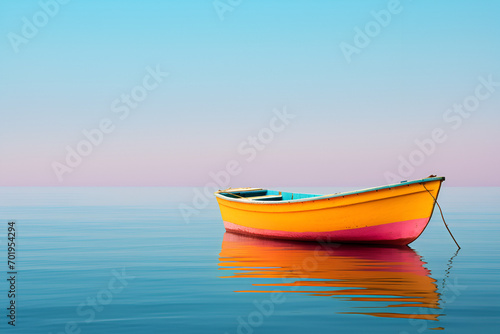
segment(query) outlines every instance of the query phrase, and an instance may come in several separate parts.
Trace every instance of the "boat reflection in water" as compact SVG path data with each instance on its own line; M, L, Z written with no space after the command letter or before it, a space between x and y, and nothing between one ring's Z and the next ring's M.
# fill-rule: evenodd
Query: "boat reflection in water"
M362 314L381 317L437 320L440 315L439 296L435 282L418 254L408 246L398 247L390 247L309 243L256 238L225 232L220 257L219 269L228 272L221 278L256 278L253 287L259 287L258 290L246 290L234 292L269 293L278 291L286 293L303 293L315 296L338 297L348 301L359 302L371 310L378 308L379 312L374 311L360 312L338 312L345 314ZM274 283L257 284L262 277ZM357 310L360 305L353 303Z

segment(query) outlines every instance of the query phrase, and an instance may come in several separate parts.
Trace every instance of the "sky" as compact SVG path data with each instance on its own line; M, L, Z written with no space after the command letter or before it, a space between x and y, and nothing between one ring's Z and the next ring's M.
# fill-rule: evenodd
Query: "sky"
M214 181L218 186L374 186L436 175L445 176L449 186L500 186L500 60L500 1L355 1L299 0L81 1L53 0L31 1L4 0L0 4L0 186L202 186Z

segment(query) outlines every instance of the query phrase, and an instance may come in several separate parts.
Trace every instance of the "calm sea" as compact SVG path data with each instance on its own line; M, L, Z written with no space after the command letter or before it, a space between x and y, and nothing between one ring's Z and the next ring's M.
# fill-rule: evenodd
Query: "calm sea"
M180 215L179 204L192 205L193 190L188 188L0 188L0 333L241 333L420 333L441 330L451 333L500 333L500 188L457 188L444 186L439 199L449 225L462 249L458 252L437 211L424 233L408 248L396 248L326 245L257 239L225 233L214 197L186 221ZM15 282L16 327L8 326L9 289L7 261L7 232L9 219L16 221ZM333 193L346 188L294 189L317 193Z

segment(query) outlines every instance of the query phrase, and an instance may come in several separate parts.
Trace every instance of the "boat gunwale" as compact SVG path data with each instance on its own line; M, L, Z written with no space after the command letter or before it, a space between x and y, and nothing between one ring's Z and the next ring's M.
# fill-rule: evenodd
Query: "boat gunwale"
M242 199L223 196L224 190L219 190L213 194L218 198L238 203L261 204L282 204L297 203L321 200L327 199L347 196L364 193L404 186L414 184L421 183L419 184L426 183L436 181L444 181L446 177L432 177L410 181L403 181L399 183L363 189L354 191L343 192L312 197L293 200L283 201L259 201L247 199L246 198ZM270 188L265 190L271 190Z

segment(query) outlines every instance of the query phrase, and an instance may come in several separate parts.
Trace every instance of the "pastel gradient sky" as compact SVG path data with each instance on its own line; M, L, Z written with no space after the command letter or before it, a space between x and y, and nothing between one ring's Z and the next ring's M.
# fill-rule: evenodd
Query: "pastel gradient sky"
M398 10L381 26L370 12L389 11L391 1L264 0L220 1L230 7L221 20L211 0L169 1L74 1L54 7L54 0L30 1L0 1L0 116L0 186L201 186L212 180L209 173L223 170L231 159L241 164L239 174L231 177L230 186L333 186L386 184L389 172L401 179L416 179L432 174L446 175L448 186L500 186L500 87L479 87L483 100L475 98L481 77L500 83L500 1L399 1ZM98 127L101 119L110 119L115 127L78 165L58 179L53 167L54 163L66 164L67 146L74 148L85 138L81 131ZM112 103L142 83L145 76L157 66L170 74L123 120L113 110ZM285 109L295 117L260 148L252 161L240 151L251 147L247 137L269 134L266 129L275 115L273 110ZM436 128L442 129L446 139L427 153L418 153L417 140L428 140ZM340 45L356 45L357 26L362 31L371 27L369 42L363 42L348 62ZM464 102L480 101L466 117L446 110ZM26 22L38 22L37 32L26 38ZM42 3L52 3L51 15L40 13ZM401 159L417 161L401 173ZM13 47L13 33L26 40Z

